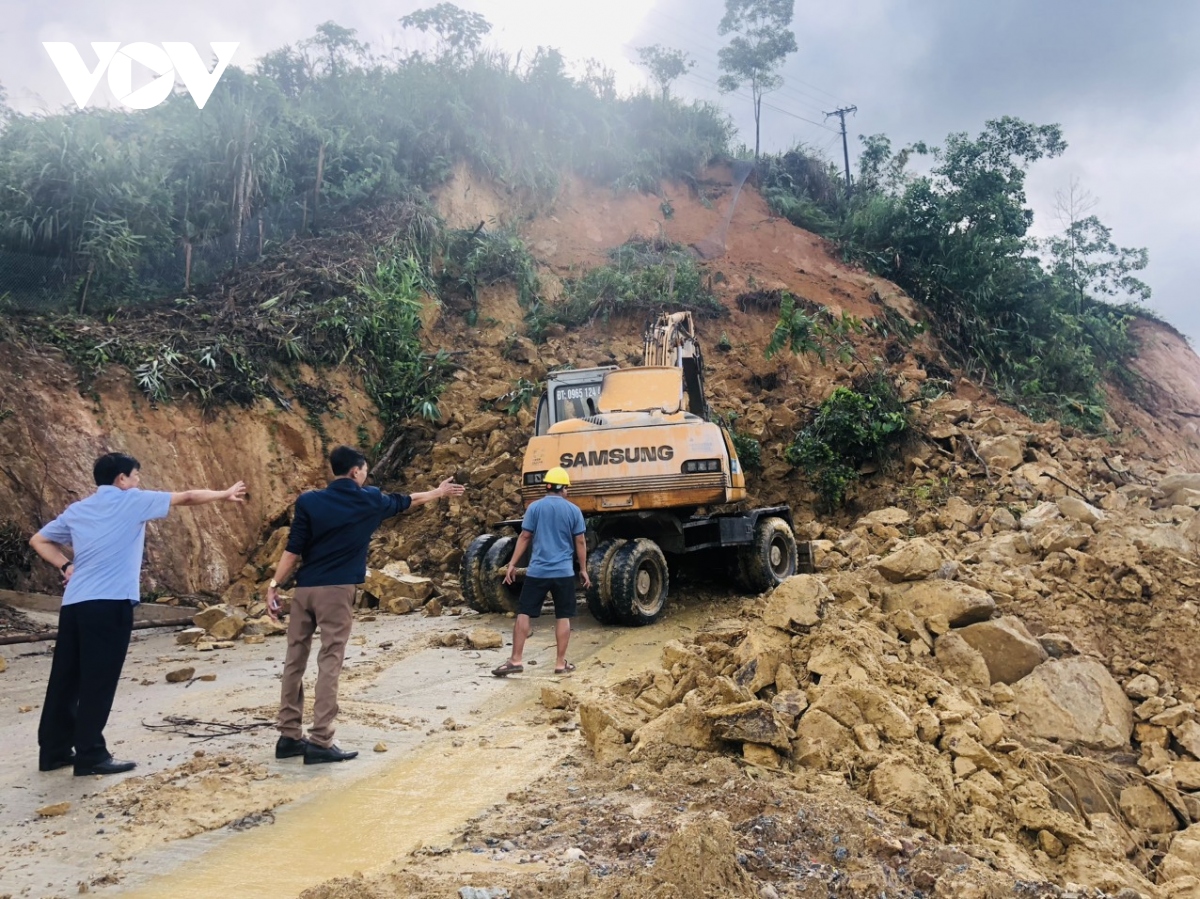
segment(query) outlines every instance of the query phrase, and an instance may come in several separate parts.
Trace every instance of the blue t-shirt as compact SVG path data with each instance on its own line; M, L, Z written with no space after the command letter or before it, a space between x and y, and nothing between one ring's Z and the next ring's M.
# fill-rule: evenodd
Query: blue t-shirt
M72 504L58 517L43 527L39 532L45 539L74 549L74 570L64 592L63 605L93 600L122 600L136 603L140 602L140 575L143 557L146 521L167 517L170 510L171 493L130 488L124 490L112 485L98 487L95 494Z
M376 487L361 487L351 478L336 478L325 489L306 492L298 498L286 550L302 557L302 565L295 577L298 587L354 585L365 582L368 549L372 535L384 520L406 510L412 504L409 495L383 493Z
M561 495L549 494L530 505L524 516L521 530L533 533L533 548L527 575L531 577L553 578L574 576L575 536L585 533L586 526L580 509Z

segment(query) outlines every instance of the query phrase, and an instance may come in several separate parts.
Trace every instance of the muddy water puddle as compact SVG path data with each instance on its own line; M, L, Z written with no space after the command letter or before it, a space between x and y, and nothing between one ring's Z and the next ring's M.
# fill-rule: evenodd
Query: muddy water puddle
M578 691L614 681L657 662L662 643L697 629L709 611L702 607L677 612L651 628L632 630L606 629L583 617L573 637L571 655L579 670L570 680L552 676L552 630L542 627L532 638L530 656L539 659L539 665L471 698L482 701L463 731L436 732L408 754L352 781L353 763L312 768L312 776L329 778L316 794L275 810L275 823L236 834L224 832L196 839L190 847L175 843L148 864L165 872L120 893L138 899L210 899L235 890L239 899L294 897L307 888L331 878L375 871L422 845L446 845L468 820L547 773L582 740L576 732L548 740L554 728L532 722L542 684L558 684ZM127 873L137 876L136 861Z

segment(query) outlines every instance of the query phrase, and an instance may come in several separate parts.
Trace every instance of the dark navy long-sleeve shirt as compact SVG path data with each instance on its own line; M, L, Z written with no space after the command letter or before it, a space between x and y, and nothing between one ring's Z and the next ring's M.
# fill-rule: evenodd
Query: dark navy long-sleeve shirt
M337 478L324 489L303 493L297 500L286 549L302 558L302 566L296 576L297 587L310 587L360 584L365 581L367 557L370 539L383 521L410 508L411 496L384 493L375 487L360 487L352 478Z

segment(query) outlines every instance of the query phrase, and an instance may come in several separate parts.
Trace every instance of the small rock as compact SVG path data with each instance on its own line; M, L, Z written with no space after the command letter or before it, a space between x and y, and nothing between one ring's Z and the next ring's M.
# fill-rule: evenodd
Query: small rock
M220 641L215 641L212 645L213 649L218 650L232 649L234 645L233 641L224 640Z
M374 752L380 753L388 751L388 747L385 743L381 741L376 743L374 747Z
M439 599L432 599L423 606L423 614L427 617L440 617L443 613L443 606Z
M6 671L8 666L5 658L0 655L0 674Z
M204 636L206 632L203 628L197 627L190 627L176 634L176 640L177 644L186 645L194 644L200 641Z
M467 634L467 642L470 647L477 650L501 648L504 644L504 638L500 632L490 628L478 627Z
M247 644L261 644L265 643L265 635L261 634L250 634L243 636L243 642Z
M563 854L564 859L568 861L586 861L586 855L579 847L569 847Z
M217 679L217 675L214 673L205 673L207 674L200 675L197 679L203 682L213 682Z
M37 814L42 817L52 817L64 815L70 808L71 802L64 801L55 804L47 805L37 809Z
M210 652L214 650L214 644L205 640L204 642L200 642L195 645L196 650L200 652Z
M177 683L187 681L193 677L195 669L192 667L185 667L166 673L166 681L169 683Z
M1146 700L1158 695L1160 687L1158 680L1149 674L1139 674L1128 682L1124 688L1126 695L1135 700Z

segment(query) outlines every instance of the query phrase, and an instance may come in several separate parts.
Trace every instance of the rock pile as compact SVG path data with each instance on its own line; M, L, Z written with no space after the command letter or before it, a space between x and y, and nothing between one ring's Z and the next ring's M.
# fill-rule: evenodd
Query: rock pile
M820 574L795 576L737 618L711 625L689 642L665 645L661 667L622 683L613 695L586 699L579 708L582 731L601 764L652 763L697 753L738 753L747 764L793 772L793 778L839 774L853 790L942 839L976 846L1019 875L1176 897L1200 896L1200 687L1170 675L1182 666L1164 663L1177 644L1151 646L1147 636L1169 629L1159 609L1185 610L1196 569L1192 540L1200 534L1200 475L1165 477L1156 485L1111 482L1107 490L1049 459L1025 463L1006 433L976 446L995 488L992 505L955 497L915 518L895 506L870 513L845 531L825 527L815 540ZM1073 479L1087 491L1094 503L1066 491ZM1148 613L1137 626L1133 608Z

